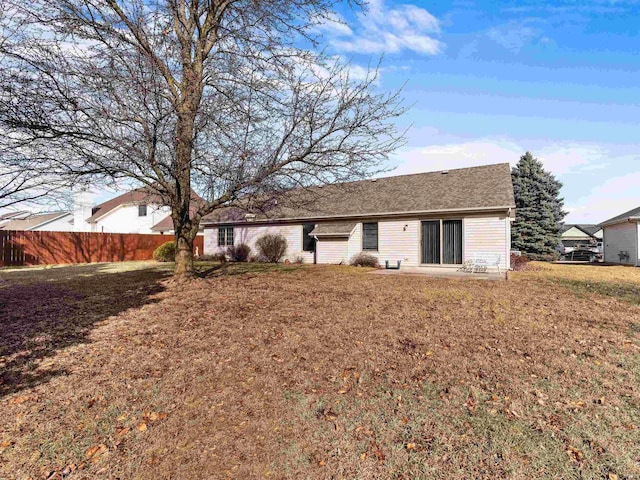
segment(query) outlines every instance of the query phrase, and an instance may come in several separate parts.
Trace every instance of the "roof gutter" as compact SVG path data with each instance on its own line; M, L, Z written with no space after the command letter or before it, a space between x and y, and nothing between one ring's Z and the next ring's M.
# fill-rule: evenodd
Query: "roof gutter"
M622 223L640 223L640 216L631 216L633 217L628 217L625 219L621 219L614 221L609 221L599 224L600 227L602 227L614 225Z
M205 226L226 225L230 224L235 225L248 223L252 224L271 223L296 223L301 221L324 220L360 219L364 218L387 217L397 217L426 215L467 212L468 213L505 212L510 216L512 209L516 208L514 204L509 206L503 206L470 208L444 209L413 211L391 212L342 215L334 215L303 217L279 218L254 220L252 222L228 220L224 221L208 221L204 220L200 223Z

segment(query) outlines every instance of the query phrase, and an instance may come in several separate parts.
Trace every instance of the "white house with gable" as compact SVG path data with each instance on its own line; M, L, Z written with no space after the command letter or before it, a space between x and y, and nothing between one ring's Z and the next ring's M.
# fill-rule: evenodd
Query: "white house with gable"
M604 261L607 263L615 263L625 265L640 266L640 207L639 207L601 223L603 229Z
M204 253L211 254L226 251L229 246L245 243L256 253L256 240L266 233L280 233L289 241L286 256L291 261L301 256L306 263L331 264L347 264L354 255L365 252L377 257L381 264L401 262L402 267L434 266L458 268L466 260L485 259L488 264L508 269L510 264L511 223L515 217L515 203L510 167L507 163L477 167L392 177L316 187L305 190L291 190L272 202L271 206L257 211L229 208L214 212L203 219L205 234Z

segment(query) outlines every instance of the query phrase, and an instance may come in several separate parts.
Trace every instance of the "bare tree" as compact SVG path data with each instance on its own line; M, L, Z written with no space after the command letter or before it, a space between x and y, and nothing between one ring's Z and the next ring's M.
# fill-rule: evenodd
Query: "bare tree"
M64 189L70 185L69 178L58 177L41 168L43 164L38 157L38 148L33 149L31 142L25 142L20 133L0 126L0 209L15 206L19 204L48 204L57 203L61 200ZM9 8L0 0L0 25L6 25L0 37L0 50L11 41L18 31L24 27L16 11ZM7 82L0 84L0 102L4 101L11 87ZM8 65L5 57L0 57L0 71L4 70Z
M377 67L358 80L350 76L349 65L314 50L315 42L310 27L330 14L334 0L57 0L5 0L13 18L3 26L4 40L0 48L3 94L0 100L0 127L38 149L49 171L64 176L136 180L161 196L171 208L177 246L175 275L192 274L192 244L202 217L224 207L257 202L285 190L369 176L402 141L391 121L404 112L397 93L377 94ZM205 199L194 204L191 188Z

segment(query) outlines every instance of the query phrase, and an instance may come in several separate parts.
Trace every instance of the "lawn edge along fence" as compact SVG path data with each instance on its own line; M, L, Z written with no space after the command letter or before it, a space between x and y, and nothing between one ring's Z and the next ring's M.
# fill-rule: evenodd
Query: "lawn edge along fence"
M0 231L0 266L44 265L131 261L152 259L153 251L160 245L173 239L173 235L145 234L132 234L77 232L17 231ZM203 236L198 236L194 242L194 253L203 253Z

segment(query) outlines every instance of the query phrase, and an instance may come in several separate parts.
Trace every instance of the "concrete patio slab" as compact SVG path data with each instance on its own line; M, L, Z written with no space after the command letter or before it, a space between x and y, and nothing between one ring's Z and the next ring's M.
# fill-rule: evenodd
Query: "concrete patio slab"
M454 268L420 267L404 267L399 270L389 269L380 269L368 273L375 275L404 275L425 276L435 278L456 278L474 280L491 280L498 281L508 279L505 272L500 273L496 272L477 273L470 273L459 271Z

